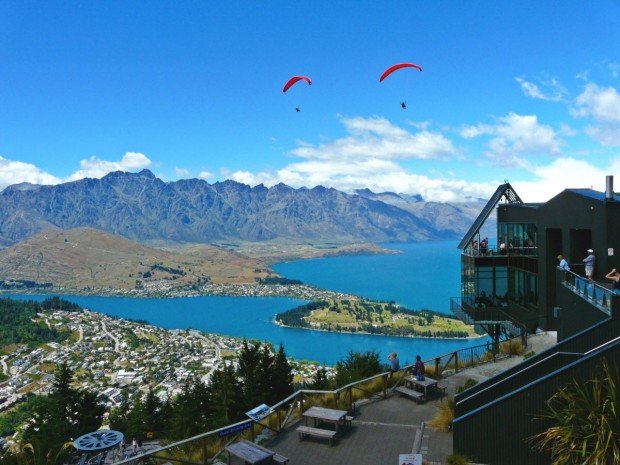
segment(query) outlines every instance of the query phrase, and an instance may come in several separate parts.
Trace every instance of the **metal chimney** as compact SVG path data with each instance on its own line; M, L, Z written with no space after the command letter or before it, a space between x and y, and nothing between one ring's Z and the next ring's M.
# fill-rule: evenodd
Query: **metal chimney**
M607 177L606 175L606 195L605 197L607 201L613 201L614 196L613 183L613 177L612 175L608 175Z

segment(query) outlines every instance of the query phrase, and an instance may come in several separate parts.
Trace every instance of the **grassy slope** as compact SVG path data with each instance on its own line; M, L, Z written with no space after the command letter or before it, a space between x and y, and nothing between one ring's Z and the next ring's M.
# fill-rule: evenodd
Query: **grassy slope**
M78 228L69 230L48 230L0 252L0 280L29 280L41 283L50 282L56 286L63 286L76 289L87 287L104 288L133 289L138 278L145 283L160 280L177 285L193 284L208 277L215 283L253 283L255 278L267 276L267 270L262 262L220 248L207 245L198 245L174 251L167 251L145 246L99 230L88 228ZM153 276L142 280L142 274L150 271ZM164 268L175 270L172 274Z
M420 316L416 316L398 311L394 314L387 309L390 304L383 302L376 302L361 300L351 300L349 301L329 301L327 306L313 311L304 319L313 327L323 329L335 329L336 325L340 326L342 330L360 330L363 324L370 324L380 327L389 327L404 328L407 332L420 331L431 331L432 333L448 331L464 331L470 336L476 336L472 326L466 325L459 320L432 312L432 323L428 325L428 319L424 317L424 311Z

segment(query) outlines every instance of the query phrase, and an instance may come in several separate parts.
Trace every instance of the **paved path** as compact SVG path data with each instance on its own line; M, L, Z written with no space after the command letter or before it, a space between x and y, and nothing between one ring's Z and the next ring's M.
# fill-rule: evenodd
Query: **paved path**
M384 400L373 400L360 405L352 427L331 448L327 441L309 438L300 442L295 431L301 420L289 427L287 431L269 441L266 446L289 458L291 464L300 465L328 464L333 465L361 465L398 464L398 454L414 453L419 444L426 464L445 464L446 457L452 454L452 434L437 431L427 426L422 429L422 423L427 422L434 417L441 401L440 399L418 404L407 398L393 394ZM448 393L453 394L456 386L462 385L468 377L481 381L521 362L523 357L515 356L476 367L466 369L441 380L440 384L447 386ZM528 351L541 352L557 342L554 333L530 336ZM233 461L233 465L241 464Z

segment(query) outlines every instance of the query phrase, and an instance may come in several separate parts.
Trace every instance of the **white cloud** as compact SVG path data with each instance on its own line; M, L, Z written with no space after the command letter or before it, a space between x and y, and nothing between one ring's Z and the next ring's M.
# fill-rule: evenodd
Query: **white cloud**
M348 136L315 146L302 142L292 153L300 158L331 160L357 160L361 157L367 157L385 159L411 158L422 159L429 159L440 158L455 154L456 150L451 141L440 133L423 130L416 133L412 133L391 123L386 118L374 117L369 118L358 117L354 118L340 118L348 133Z
M86 178L100 178L113 171L133 171L150 167L152 163L150 159L141 153L131 152L127 152L120 161L109 161L100 159L95 156L89 158L80 160L80 165L81 169L75 172L65 180L70 181Z
M62 180L48 173L35 165L28 163L6 159L0 156L0 190L10 185L25 182L33 184L38 184L47 185L60 183Z
M198 176L201 179L205 180L213 178L214 175L212 173L205 170L201 170Z
M558 102L563 100L567 92L565 88L560 84L558 80L554 78L550 78L542 81L538 84L526 80L522 77L516 77L515 79L520 85L521 89L526 96L536 99Z
M190 171L184 168L175 167L174 170L174 174L176 178L182 178L186 179L190 177L191 177L191 175Z
M497 118L495 125L481 124L463 127L460 132L461 136L465 138L473 138L488 135L492 136L487 144L488 149L484 154L500 165L526 167L530 166L530 161L525 157L530 156L537 156L541 154L559 155L562 142L555 130L550 126L539 123L537 115L521 115L509 112L508 116Z
M616 146L620 145L620 95L614 87L601 87L594 83L588 83L583 91L575 100L571 113L574 117L581 118L589 118L595 122L585 127L585 132L605 146Z
M620 159L612 162L606 167L598 167L586 161L568 157L556 159L548 165L540 165L532 168L535 178L530 181L516 181L511 183L523 200L527 202L540 202L548 200L567 188L592 188L599 191L605 191L605 175L613 175L616 180L620 180Z
M314 146L307 143L300 143L291 153L301 159L288 165L274 173L262 172L256 174L242 170L233 173L229 176L236 181L251 185L263 184L270 186L282 182L295 188L321 185L349 192L357 189L368 188L376 192L392 191L409 194L421 194L426 200L447 201L458 201L467 198L489 197L496 187L496 183L471 183L439 175L438 179L409 172L399 164L400 160L408 158L452 158L458 153L451 141L441 134L427 130L427 126L422 124L423 130L413 133L394 125L384 118L341 118L348 133L345 137Z

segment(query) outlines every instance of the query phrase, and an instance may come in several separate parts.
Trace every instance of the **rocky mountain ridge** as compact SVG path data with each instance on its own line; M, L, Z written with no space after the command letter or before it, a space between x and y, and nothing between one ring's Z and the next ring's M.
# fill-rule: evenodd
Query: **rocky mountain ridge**
M174 243L207 243L227 241L265 241L281 239L303 242L307 241L341 243L417 241L458 238L463 232L460 222L471 225L471 214L444 204L429 203L414 197L408 199L398 194L373 194L370 190L359 194L350 194L321 186L295 189L280 183L270 188L261 185L253 187L230 180L210 184L203 180L193 179L165 182L146 169L138 173L112 172L100 179L84 179L57 185L42 186L24 183L8 187L0 193L0 245L10 246L46 229L94 228L144 243L163 241Z

